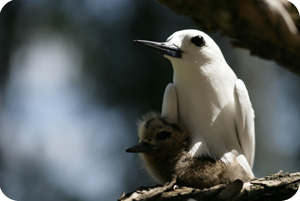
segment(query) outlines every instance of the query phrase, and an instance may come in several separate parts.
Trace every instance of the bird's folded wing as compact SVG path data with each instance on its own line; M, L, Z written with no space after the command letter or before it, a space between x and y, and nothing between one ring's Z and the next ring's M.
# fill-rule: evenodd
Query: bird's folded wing
M176 122L178 121L178 113L177 96L176 89L174 84L170 83L166 87L163 98L162 111L162 116L165 116Z
M254 110L252 109L252 105L250 101L247 89L242 80L238 79L235 84L234 96L235 102L236 120L238 135L242 150L251 168L253 167L254 158L255 152L255 141L254 118Z

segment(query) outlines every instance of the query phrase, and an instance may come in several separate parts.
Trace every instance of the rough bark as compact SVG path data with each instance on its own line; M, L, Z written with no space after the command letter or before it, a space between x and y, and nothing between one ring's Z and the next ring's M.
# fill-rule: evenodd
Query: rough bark
M254 201L259 200L269 201L284 200L291 198L296 192L300 183L300 172L291 174L287 173L283 174L281 170L279 173L262 178L254 179L249 182L243 184L240 180L236 180L235 182L224 185L219 185L206 189L197 189L189 187L179 187L175 185L175 180L162 186L148 187L142 187L134 192L125 195L125 192L119 199L119 201L136 201L140 200L149 201L168 201L166 200L179 201L186 200L190 198L192 199L205 201L206 200L224 201L227 200L241 201L248 200Z
M263 58L273 60L300 76L300 36L298 32L300 24L299 14L294 6L286 0L199 0L156 0L170 8L175 12L189 16L205 31L219 31L233 40L231 42L234 46L249 49L252 55L256 55Z

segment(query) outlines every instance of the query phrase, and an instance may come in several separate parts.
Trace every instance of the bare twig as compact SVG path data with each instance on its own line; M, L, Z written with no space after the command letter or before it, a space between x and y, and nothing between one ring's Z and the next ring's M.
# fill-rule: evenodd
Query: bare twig
M261 200L267 201L280 200L284 200L288 199L293 196L296 192L299 186L300 182L300 172L291 174L288 173L282 174L282 172L262 178L254 179L251 181L243 184L240 180L236 180L235 182L224 185L224 184L215 186L207 189L199 189L188 187L180 187L174 188L175 181L173 181L163 186L149 187L143 187L136 191L128 194L127 195L123 194L119 199L119 201L136 201L140 200L151 201L163 201L170 200L175 201L186 200L190 198L197 200L215 200L219 201L230 200L238 201L247 200L254 200L252 201Z

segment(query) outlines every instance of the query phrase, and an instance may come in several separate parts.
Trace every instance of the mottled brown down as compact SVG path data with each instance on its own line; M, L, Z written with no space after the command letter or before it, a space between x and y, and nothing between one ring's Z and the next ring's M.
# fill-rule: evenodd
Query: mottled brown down
M231 164L225 164L219 159L214 159L206 157L196 158L192 157L188 152L189 143L192 136L189 133L183 126L176 122L172 122L167 118L155 113L148 113L139 124L138 128L140 140L139 144L126 150L128 152L135 152L139 153L149 174L157 181L162 184L171 180L176 177L176 184L185 186L189 186L199 188L207 188L219 184L224 184L239 179L244 182L250 180L251 178L235 159Z

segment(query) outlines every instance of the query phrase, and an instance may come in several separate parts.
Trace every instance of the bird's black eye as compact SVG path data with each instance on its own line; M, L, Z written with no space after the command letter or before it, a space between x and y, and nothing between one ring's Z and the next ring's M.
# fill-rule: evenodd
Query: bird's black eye
M196 36L192 38L191 37L191 42L195 45L199 47L201 47L205 45L205 41L203 37L199 35L197 36Z
M162 131L162 132L157 133L156 140L165 140L170 137L171 133L166 131Z

